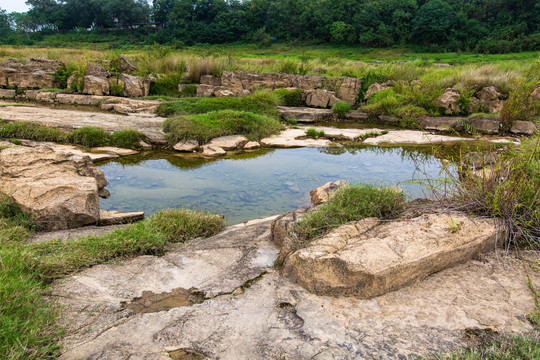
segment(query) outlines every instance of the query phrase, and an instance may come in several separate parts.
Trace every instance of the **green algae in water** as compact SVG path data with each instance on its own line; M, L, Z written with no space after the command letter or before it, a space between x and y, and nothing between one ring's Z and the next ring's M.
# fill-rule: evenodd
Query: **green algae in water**
M429 150L394 148L350 147L263 150L242 153L216 160L207 160L191 154L183 155L176 153L148 153L138 157L129 157L99 165L110 183L108 187L112 197L101 201L101 207L106 210L133 211L145 211L147 217L160 209L182 207L201 209L224 214L229 225L282 213L310 203L309 190L327 182L343 179L353 183L361 182L385 186L398 184L411 198L424 197L420 186L405 182L415 179L428 177L438 177L441 167L440 160L430 154Z

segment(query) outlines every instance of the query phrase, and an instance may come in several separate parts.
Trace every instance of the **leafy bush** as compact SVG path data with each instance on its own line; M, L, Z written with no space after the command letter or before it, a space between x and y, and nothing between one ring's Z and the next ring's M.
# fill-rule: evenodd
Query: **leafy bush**
M140 147L140 142L144 141L145 137L142 133L136 130L130 129L132 130L125 130L114 132L109 135L109 139L108 143L113 146L123 148L131 149L135 149Z
M334 113L340 118L344 118L346 114L348 111L352 110L352 106L349 102L339 101L334 104L333 108L332 108Z
M379 188L374 186L362 184L350 185L339 188L330 200L322 205L313 212L309 213L300 221L296 225L294 230L298 238L300 247L308 243L320 235L325 233L334 228L349 222L361 220L362 218L374 217L381 219L389 219L397 217L404 209L405 200L403 194L399 193L392 189L386 188Z
M361 109L371 114L378 115L386 113L391 114L403 103L403 99L391 89L385 89L387 90L382 90L374 94L369 100L366 106Z
M289 90L284 88L279 89L275 90L275 93L278 94L281 99L281 103L285 106L294 107L302 106L303 105L302 94L302 90L300 89Z
M280 132L282 126L280 122L274 118L269 117L248 112L229 110L223 110L219 111L213 111L208 113L167 119L164 124L164 131L166 132L169 143L173 145L182 140L192 139L198 141L199 144L204 144L216 137L228 135L243 135L252 140L258 140Z
M179 96L178 87L182 80L182 73L172 73L174 74L162 75L157 77L156 81L151 84L150 88L149 95Z

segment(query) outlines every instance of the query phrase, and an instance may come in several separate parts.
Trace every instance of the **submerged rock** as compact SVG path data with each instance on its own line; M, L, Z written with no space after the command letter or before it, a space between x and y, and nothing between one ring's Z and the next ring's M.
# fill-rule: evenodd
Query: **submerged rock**
M208 145L204 145L202 148L202 154L203 156L214 157L218 157L226 155L226 151L220 147L216 146Z
M16 147L0 150L0 192L13 197L24 213L32 214L34 221L46 230L68 229L96 223L99 219L99 194L109 193L103 188L108 184L101 170L94 168L89 157L79 157L55 152L50 147L41 146L36 148Z
M195 151L199 149L199 145L197 141L193 140L182 140L173 146L174 150L182 152L191 152Z

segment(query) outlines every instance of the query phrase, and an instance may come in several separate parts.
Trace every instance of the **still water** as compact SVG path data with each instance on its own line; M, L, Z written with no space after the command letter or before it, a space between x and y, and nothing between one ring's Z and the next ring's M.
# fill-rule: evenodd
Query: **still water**
M430 149L383 148L371 147L358 148L350 147L333 148L309 148L262 150L233 155L217 160L209 160L187 155L154 152L109 162L98 165L110 183L108 187L112 197L105 200L101 199L101 208L107 210L132 211L144 211L147 216L161 209L180 207L200 209L224 214L229 225L252 219L278 214L309 204L309 190L329 181L344 179L351 183L363 182L378 185L399 185L409 197L414 198L424 196L421 186L410 181L428 177L437 178L441 168L441 161L430 154Z

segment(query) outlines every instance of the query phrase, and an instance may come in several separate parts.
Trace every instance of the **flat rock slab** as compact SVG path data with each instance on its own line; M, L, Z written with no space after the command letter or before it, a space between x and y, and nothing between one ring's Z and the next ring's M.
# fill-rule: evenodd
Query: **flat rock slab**
M300 137L305 137L306 133L306 129L287 129L280 134L267 138L261 140L260 145L266 147L280 147L284 148L303 147L325 147L330 145L332 141L325 139L314 139L310 138L298 139Z
M324 122L333 120L334 114L331 109L321 109L306 107L281 107L281 105L278 109L279 113L283 118L288 119L293 119L299 122Z
M422 144L445 143L457 142L469 140L477 140L458 137L431 134L426 132L411 130L391 130L386 134L379 136L366 139L363 143L371 145L392 144Z
M130 149L121 148L109 146L105 147L99 147L91 148L90 152L99 153L111 153L120 156L127 156L131 155L138 154L138 151Z
M58 144L50 142L42 142L27 140L21 140L21 145L29 147L34 147L45 146L51 149L57 153L82 157L87 156L93 161L97 161L113 159L120 157L117 153L107 152L89 152L85 150L80 147L74 145L70 145Z
M221 148L225 150L234 150L240 148L249 141L246 137L239 135L232 135L230 136L225 136L212 139L207 145Z
M170 359L168 352L180 349L193 350L209 358L230 359L335 359L370 358L385 359L408 358L412 354L424 355L448 351L464 345L464 330L470 328L517 332L533 330L524 317L535 308L526 280L526 273L519 261L508 259L504 264L493 255L434 274L422 282L369 300L320 296L313 294L279 274L271 265L279 252L270 239L270 221L266 220L255 224L239 225L208 239L197 240L180 247L163 257L145 256L121 263L97 266L53 285L54 298L64 305L65 316L61 321L66 327L66 336L63 340L63 359ZM204 291L207 300L197 305L173 307L167 311L137 313L121 304L150 291L161 296L178 293L180 288ZM530 271L532 282L540 283L540 273Z
M287 257L282 273L318 295L353 296L368 298L381 295L421 280L434 273L467 261L482 252L495 250L496 237L502 238L494 220L472 219L461 213L433 214L403 221L381 222L376 219L367 219L339 227Z
M86 126L92 126L101 128L110 131L116 131L134 129L141 131L152 143L159 144L165 144L166 140L165 135L162 130L162 124L165 118L133 115L128 116L108 113L54 109L43 107L17 106L6 106L2 108L2 119L10 121L23 121L36 123L61 129L70 130L77 129Z
M112 211L100 210L100 217L98 225L102 226L106 226L122 224L130 223L138 221L144 219L144 212L128 212Z

